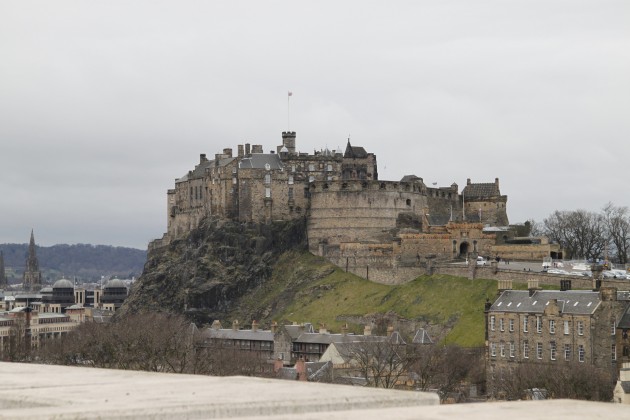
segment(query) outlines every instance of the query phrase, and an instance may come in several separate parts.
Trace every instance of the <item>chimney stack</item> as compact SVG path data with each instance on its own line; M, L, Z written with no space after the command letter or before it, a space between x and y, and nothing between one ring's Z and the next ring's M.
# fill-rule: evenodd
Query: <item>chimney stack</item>
M211 326L212 329L214 330L218 330L222 328L221 322L218 320L214 320Z
M258 324L256 320L253 320L252 323L252 330L253 332L257 332L258 328Z
M235 331L239 330L239 322L238 320L234 320L232 324L232 330Z
M245 145L245 155L248 156L251 154L250 145L251 144L247 143Z
M390 324L387 328L387 337L391 337L394 331L394 327L391 325Z
M341 328L341 332L343 336L347 335L348 331L348 327L347 323L344 323Z
M206 154L200 154L200 164L205 162L207 161Z
M244 146L242 145L238 145L238 157L241 158L244 156Z
M320 324L320 326L319 333L322 334L326 334L328 333L326 327L327 326L324 323Z
M529 294L530 298L538 289L539 291L539 283L538 279L528 279L528 286Z
M275 334L277 332L278 326L278 325L276 321L273 321L271 325L271 332Z
M371 336L372 330L371 325L367 324L369 325L365 325L364 330L364 336Z

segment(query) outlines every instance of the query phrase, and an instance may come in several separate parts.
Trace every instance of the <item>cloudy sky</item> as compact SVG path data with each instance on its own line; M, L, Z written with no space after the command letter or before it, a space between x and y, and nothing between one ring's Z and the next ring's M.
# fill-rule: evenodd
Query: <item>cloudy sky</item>
M262 144L266 152L281 143L282 130L296 130L298 150L345 147L347 138L377 155L380 179L397 180L408 173L423 177L427 185L491 181L500 177L501 192L507 195L510 221L542 220L556 209L600 210L607 202L630 207L630 39L630 3L626 1L533 1L240 1L1 1L0 7L0 242L26 243L33 228L38 244L75 243L105 244L143 248L166 230L166 190L198 162L200 152L212 156L224 148L244 143ZM288 122L286 92L293 91Z

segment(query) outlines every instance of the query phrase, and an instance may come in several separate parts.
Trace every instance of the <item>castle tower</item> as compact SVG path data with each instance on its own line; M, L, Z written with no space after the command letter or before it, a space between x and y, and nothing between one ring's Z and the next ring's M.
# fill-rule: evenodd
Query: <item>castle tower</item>
M6 289L8 285L8 282L6 277L3 253L4 252L0 251L0 289Z
M295 130L290 132L282 132L283 146L287 148L290 155L295 154L296 144L296 134Z
M42 284L41 279L41 273L39 270L39 265L38 260L35 253L35 244L33 231L32 230L30 241L25 267L23 278L23 289L26 291L33 291L41 289Z

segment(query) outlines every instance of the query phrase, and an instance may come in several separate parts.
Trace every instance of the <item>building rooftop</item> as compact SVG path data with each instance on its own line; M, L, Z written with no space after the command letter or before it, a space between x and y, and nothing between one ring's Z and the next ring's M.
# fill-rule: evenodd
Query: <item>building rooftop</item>
M593 313L601 302L599 292L570 290L572 291L538 290L534 292L532 296L529 296L529 291L511 290L505 290L492 305L490 310L492 312L542 313L551 300L556 299L562 313L589 315Z

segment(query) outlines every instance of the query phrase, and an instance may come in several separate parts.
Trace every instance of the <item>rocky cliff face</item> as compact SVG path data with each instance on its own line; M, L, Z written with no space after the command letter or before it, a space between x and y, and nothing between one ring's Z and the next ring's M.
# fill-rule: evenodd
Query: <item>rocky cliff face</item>
M276 261L289 251L306 250L306 228L304 219L287 222L275 222L269 225L249 224L206 218L197 229L193 230L187 238L174 241L169 245L149 252L143 273L132 289L129 297L120 311L121 317L130 312L159 311L180 312L191 316L199 323L206 323L216 319L226 319L228 314L237 310L240 299L255 289L268 282L272 275ZM247 314L253 316L260 314Z

